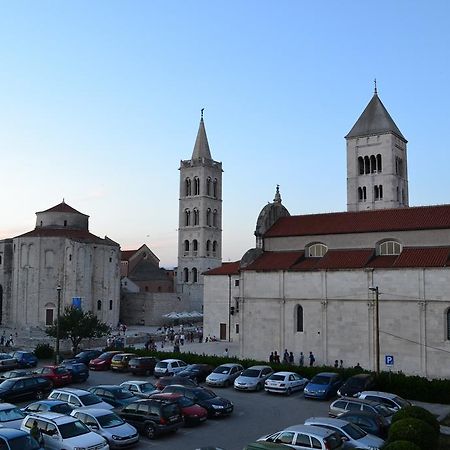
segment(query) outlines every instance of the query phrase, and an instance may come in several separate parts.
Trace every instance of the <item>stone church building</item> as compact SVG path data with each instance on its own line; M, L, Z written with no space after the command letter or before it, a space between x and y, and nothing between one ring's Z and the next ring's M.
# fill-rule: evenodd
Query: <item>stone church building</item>
M312 351L318 364L332 365L336 359L344 361L344 367L360 364L363 368L399 371L430 377L450 377L450 366L447 362L450 345L450 205L409 207L407 164L407 141L394 122L376 92L347 136L347 212L304 215L291 215L283 205L278 188L273 202L265 206L257 220L255 248L248 250L240 261L222 265L205 273L204 308L204 333L239 343L240 357L267 359L271 351L293 351L298 362L300 351L307 355Z

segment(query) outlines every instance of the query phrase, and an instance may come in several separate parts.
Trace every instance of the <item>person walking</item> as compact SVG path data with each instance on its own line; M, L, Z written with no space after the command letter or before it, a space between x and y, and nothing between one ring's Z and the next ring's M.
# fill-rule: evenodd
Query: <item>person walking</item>
M337 368L335 369L339 368L339 361L337 360L335 360L334 364L334 368Z
M223 356L226 357L230 356L229 355L228 348L225 348L224 353L223 351Z
M315 362L315 358L311 350L309 353L309 366L311 367L313 366Z
M274 363L276 364L280 364L280 357L277 352L276 350L274 353Z
M286 348L283 355L283 362L284 364L288 364L289 362L289 353Z
M43 437L41 432L37 424L37 422L38 421L34 420L31 428L30 429L30 433L31 437L33 437L40 446L43 447L44 442L43 441Z
M290 352L289 355L289 364L292 365L294 364L294 356L293 352Z
M299 361L299 366L302 367L304 366L304 356L303 352L300 352Z
M274 361L274 352L272 351L269 357L269 363L273 363Z

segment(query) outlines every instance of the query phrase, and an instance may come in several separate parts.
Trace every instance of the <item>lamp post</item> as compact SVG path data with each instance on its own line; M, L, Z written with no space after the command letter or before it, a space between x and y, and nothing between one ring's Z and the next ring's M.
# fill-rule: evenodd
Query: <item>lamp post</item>
M374 286L376 287L369 287L369 291L375 292L375 336L376 358L376 372L378 376L380 372L380 346L379 333L380 335L379 326L379 290L378 286Z
M62 287L58 284L57 289L56 287L57 293L57 311L56 332L56 364L60 364L60 315L61 293Z

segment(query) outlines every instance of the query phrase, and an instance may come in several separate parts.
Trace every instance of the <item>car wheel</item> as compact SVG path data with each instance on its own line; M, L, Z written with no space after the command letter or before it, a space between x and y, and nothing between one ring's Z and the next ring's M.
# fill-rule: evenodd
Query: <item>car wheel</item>
M155 430L154 425L150 423L145 426L145 435L150 439L154 439L155 437Z
M292 389L289 387L286 392L286 395L289 396L292 394Z
M45 395L44 397L44 392L40 390L39 389L36 393L36 398L37 400L41 400L44 399Z

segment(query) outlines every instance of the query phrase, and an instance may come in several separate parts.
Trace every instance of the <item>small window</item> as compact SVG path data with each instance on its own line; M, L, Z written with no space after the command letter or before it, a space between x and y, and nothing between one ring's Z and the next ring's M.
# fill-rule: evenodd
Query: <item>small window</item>
M193 283L197 283L198 279L198 272L197 268L193 268L192 271L192 275Z
M238 334L239 334L239 324L237 324L239 323L235 324L235 333Z
M238 279L234 281L234 286L236 287L240 286L239 285L240 280Z
M100 311L101 311L102 307L102 302L103 301L99 300L97 302L97 310Z
M395 241L386 241L379 244L378 250L378 254L382 256L388 256L399 255L401 252L401 244Z
M109 310L112 310L113 308L113 300L110 300L109 303Z
M296 310L296 332L302 332L304 331L303 326L303 308L301 305L297 305Z
M320 243L316 243L309 246L307 254L308 257L323 257L326 253L328 249L326 245Z
M67 220L64 220L64 227L67 227Z
M446 317L447 333L446 339L449 340L450 340L450 309L448 309L446 313Z
M189 273L188 268L184 268L183 271L183 280L184 282L188 282L189 280Z

